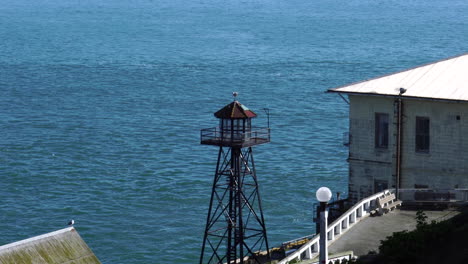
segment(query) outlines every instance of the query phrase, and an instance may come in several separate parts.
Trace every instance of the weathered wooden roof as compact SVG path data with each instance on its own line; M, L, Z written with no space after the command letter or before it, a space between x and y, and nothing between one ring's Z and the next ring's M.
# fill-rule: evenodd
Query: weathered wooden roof
M0 264L25 264L27 263L40 264L100 264L101 263L73 227L70 227L53 232L5 245L0 247Z
M333 92L353 94L364 94L390 96L398 96L401 88L407 89L403 97L411 97L427 99L455 100L460 101L468 101L468 54L450 58L440 61L380 77L328 90L328 92Z
M243 105L237 101L233 101L233 102L227 105L215 113L215 117L225 119L243 119L256 117L256 114Z

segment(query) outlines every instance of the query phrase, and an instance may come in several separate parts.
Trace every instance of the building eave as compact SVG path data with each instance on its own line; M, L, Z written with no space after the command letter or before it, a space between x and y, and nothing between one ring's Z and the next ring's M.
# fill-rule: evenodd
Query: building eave
M463 100L451 99L441 98L423 97L399 95L384 94L372 93L368 93L350 92L334 91L328 90L327 93L347 94L348 95L368 96L383 97L397 98L406 99L416 100L435 101L443 102L460 103L468 103L468 100Z

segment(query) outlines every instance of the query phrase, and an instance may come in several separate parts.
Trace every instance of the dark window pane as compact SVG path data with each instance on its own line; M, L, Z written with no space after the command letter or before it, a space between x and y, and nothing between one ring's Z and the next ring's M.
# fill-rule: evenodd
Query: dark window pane
M376 113L375 116L375 147L378 148L388 148L389 134L388 135L389 125L389 118L388 114L382 113Z
M417 152L429 152L430 144L430 123L429 118L425 117L416 117L416 127L415 144L415 148Z

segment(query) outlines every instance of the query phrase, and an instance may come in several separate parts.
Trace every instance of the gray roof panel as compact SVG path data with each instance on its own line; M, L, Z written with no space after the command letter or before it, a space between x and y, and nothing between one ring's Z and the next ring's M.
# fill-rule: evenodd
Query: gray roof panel
M348 85L328 90L328 92L332 92L358 94L367 94L393 96L398 96L401 87L407 89L403 96L408 97L438 99L447 100L468 101L468 54L458 56L403 71Z

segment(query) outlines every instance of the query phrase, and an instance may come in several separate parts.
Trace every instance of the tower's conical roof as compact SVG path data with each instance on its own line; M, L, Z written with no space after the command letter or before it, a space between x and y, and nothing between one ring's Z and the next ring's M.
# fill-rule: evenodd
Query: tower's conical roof
M215 117L225 119L243 119L252 118L257 116L254 112L248 109L248 108L237 101L233 101L233 102L227 105L215 113Z

